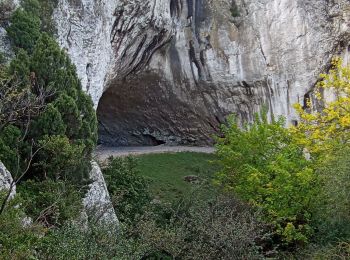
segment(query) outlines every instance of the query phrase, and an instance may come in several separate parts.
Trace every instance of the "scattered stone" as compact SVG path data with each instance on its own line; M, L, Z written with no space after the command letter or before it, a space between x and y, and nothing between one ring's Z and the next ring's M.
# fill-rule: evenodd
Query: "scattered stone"
M192 184L198 184L200 181L200 177L199 177L195 175L188 175L190 176L185 176L184 179L184 181L188 182Z

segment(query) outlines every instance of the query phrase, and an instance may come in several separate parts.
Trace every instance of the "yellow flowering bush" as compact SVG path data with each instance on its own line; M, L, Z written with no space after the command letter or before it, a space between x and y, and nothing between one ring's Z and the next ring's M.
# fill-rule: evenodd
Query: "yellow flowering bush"
M299 143L307 148L310 153L318 154L322 152L326 152L333 148L335 143L342 144L347 143L350 138L350 66L342 66L342 59L334 59L332 62L332 67L328 74L321 74L321 80L317 85L315 91L315 100L322 104L322 108L321 111L309 111L316 106L314 105L311 99L307 105L310 109L305 110L300 104L296 104L295 107L300 117L301 120L298 126L289 129ZM334 96L331 100L327 100L323 97L325 92L330 93Z

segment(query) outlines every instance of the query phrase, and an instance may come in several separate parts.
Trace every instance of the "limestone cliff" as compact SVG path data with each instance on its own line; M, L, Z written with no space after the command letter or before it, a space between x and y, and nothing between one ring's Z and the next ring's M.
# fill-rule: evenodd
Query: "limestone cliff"
M285 115L289 124L297 120L292 104L297 102L303 103L317 80L319 73L326 69L332 56L339 54L347 56L349 47L350 3L346 0L150 0L59 0L55 15L60 45L65 47L76 65L84 86L92 96L96 106L100 124L100 142L118 145L153 144L166 143L201 144L208 143L228 114L234 112L243 120L250 120L255 112L265 103L273 115Z

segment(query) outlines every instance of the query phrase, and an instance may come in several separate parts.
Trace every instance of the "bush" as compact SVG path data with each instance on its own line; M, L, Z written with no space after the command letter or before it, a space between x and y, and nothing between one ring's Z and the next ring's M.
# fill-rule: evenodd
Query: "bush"
M132 220L139 214L143 213L143 207L149 203L151 198L149 193L147 180L139 174L136 168L136 159L132 157L122 158L114 158L110 157L108 160L108 166L102 169L107 185L108 190L112 196L114 207L118 217L121 221Z
M230 10L232 17L238 17L240 16L240 12L238 7L235 1L236 0L232 0L232 2Z
M33 224L29 226L24 225L23 221L26 216L25 215L22 208L18 206L22 201L18 195L14 200L10 201L9 205L8 205L6 210L0 216L0 259L33 259L35 255L35 245L39 242L40 238L44 233L44 229L39 225ZM5 195L2 192L0 195L0 201L2 201Z
M40 259L55 259L59 260L72 259L122 259L120 258L112 258L119 254L123 254L123 251L118 248L118 244L121 238L117 234L117 233L113 226L112 228L107 225L97 225L89 221L87 228L83 228L77 223L70 222L66 224L59 229L52 229L42 240L38 248Z
M51 97L46 102L51 103L58 110L64 123L66 131L65 135L71 140L84 143L86 149L84 154L89 155L92 151L97 141L97 121L91 98L86 94L83 91L74 66L70 61L69 57L61 50L56 42L48 34L43 34L36 45L31 61L31 71L35 71L36 83L44 87L48 92L52 93ZM44 134L42 132L39 136Z
M19 120L9 122L21 131L21 138L17 139L17 147L29 146L34 151L42 149L34 159L29 171L30 176L36 175L41 177L48 176L56 179L61 178L84 182L89 171L91 155L97 141L97 121L91 98L87 95L83 91L74 66L65 52L61 50L59 46L52 37L45 33L40 32L40 21L39 17L41 4L36 0L24 0L22 9L18 9L13 15L11 26L8 28L9 34L17 50L17 55L8 68L9 76L18 79L19 84L10 84L18 99L18 104L25 104L32 103L34 108L39 108L34 112L26 108L21 110L25 113ZM2 81L1 89L6 88L10 81ZM30 161L24 152L21 161ZM0 157L6 157L4 148ZM24 119L30 118L30 123L23 120ZM27 20L36 22L39 18L39 22L31 23ZM30 33L31 39L25 37ZM18 95L25 91L26 95ZM39 33L32 33L32 29ZM37 100L41 103L33 104ZM62 149L56 145L62 145ZM32 101L29 97L34 97Z
M4 54L5 53L0 52L0 66L6 62L6 58Z
M8 70L10 74L10 75L14 75L19 83L19 86L16 87L24 87L29 85L30 83L29 74L30 76L30 59L27 53L24 49L18 49L16 56L11 62Z
M37 162L35 166L40 168L45 175L41 177L57 180L71 181L71 182L82 185L86 183L89 177L89 173L90 165L88 161L84 160L84 144L72 144L66 136L45 136L39 142L42 149L38 152Z
M350 191L350 174L349 176L350 168L350 147L342 145L332 153L322 160L322 162L317 171L322 187L322 191L317 195L318 206L313 216L314 224L317 228L317 233L315 239L318 243L324 244L332 242L336 242L340 240L350 240Z
M285 243L289 244L307 242L312 233L312 229L309 224L311 215L312 200L318 190L316 177L309 161L305 159L302 148L297 145L292 136L284 126L283 118L269 123L265 112L260 117L256 116L254 123L245 126L241 129L234 118L230 117L228 127L223 127L224 138L218 139L217 152L222 169L218 174L216 181L224 190L238 194L242 199L264 210L266 214L266 220L275 225L276 231L282 238Z
M19 171L18 166L22 166L18 164L18 160L20 155L18 150L22 147L18 147L19 140L21 137L21 130L13 125L10 125L6 127L0 132L0 161L2 161L6 166L9 171L15 176L18 171Z
M305 256L309 258L309 259L320 260L341 260L350 259L350 243L349 241L347 242L338 242L337 244L324 247L320 248L313 249L313 250Z
M349 190L350 186L349 169L350 171L349 157L350 145L349 147L350 105L350 70L349 66L342 66L343 62L339 59L333 59L329 73L321 75L321 80L315 88L315 98L318 103L323 105L317 110L313 110L315 100L309 100L304 108L299 104L295 105L301 119L299 123L296 127L292 127L291 132L299 144L305 147L310 154L314 164L321 188L316 197L317 207L313 213L313 225L316 227L317 233L314 240L322 244L350 238L350 220L349 216L350 206L350 195ZM323 97L324 91L331 91L334 95L333 100L328 100Z
M131 237L129 244L133 244L134 256L135 259L247 259L261 259L262 257L258 243L262 243L263 237L267 230L265 225L258 221L259 215L246 205L231 197L220 197L208 203L203 203L196 198L192 198L181 204L172 206L160 205L148 208L142 216L127 230L126 237ZM171 213L166 223L158 223L159 215L166 211ZM159 211L160 206L163 208Z
M53 19L52 20L54 10L58 3L58 0L49 0L51 1L43 0L22 0L21 2L21 6L22 6L24 10L35 15L39 17L41 21L41 30L48 33L52 35L56 32L55 27Z
M76 218L80 215L82 208L82 197L84 193L83 189L79 189L74 185L68 182L47 180L46 181L38 182L31 180L29 180L22 183L18 186L18 190L24 200L23 204L26 214L32 218L36 222L38 222L47 227L60 227L66 222Z
M20 48L25 49L30 54L33 50L37 40L40 36L40 19L36 16L21 9L17 9L11 17L10 21L10 25L7 29L7 32L13 44L16 48Z

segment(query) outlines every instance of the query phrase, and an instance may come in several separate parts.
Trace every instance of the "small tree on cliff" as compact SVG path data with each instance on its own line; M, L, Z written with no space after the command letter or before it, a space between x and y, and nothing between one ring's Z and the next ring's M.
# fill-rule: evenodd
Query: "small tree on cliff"
M40 19L36 16L24 10L19 8L13 14L10 20L10 25L7 29L7 32L13 44L17 48L24 48L29 54L33 51L35 44L37 40L40 36Z

